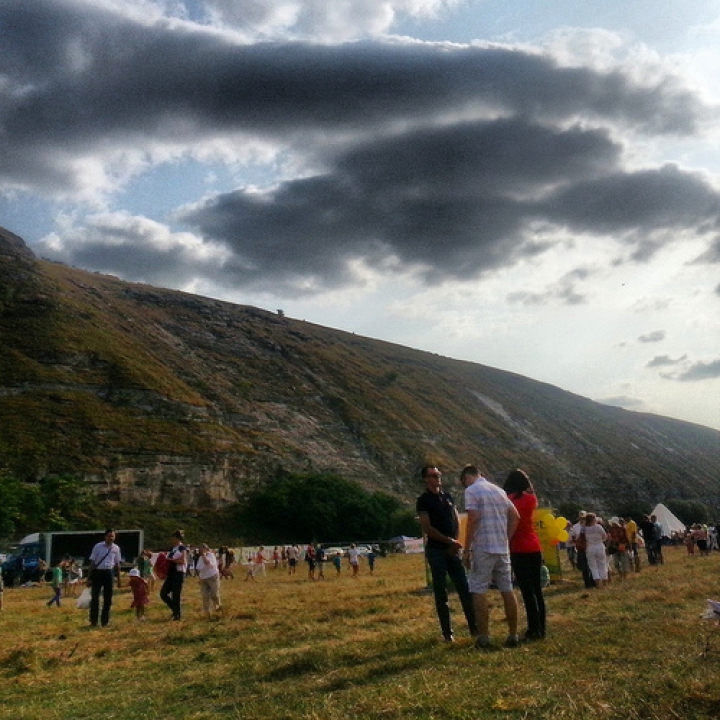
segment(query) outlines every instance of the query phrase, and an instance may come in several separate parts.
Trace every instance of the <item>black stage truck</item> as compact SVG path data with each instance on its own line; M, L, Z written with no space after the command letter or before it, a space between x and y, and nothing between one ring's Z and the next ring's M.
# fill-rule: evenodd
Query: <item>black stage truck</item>
M85 570L89 565L89 556L95 544L104 541L105 530L90 530L88 531L59 531L32 533L21 540L1 566L4 582L9 587L15 586L28 582L35 582L56 563L66 556L73 557ZM122 559L121 571L131 568L144 547L144 530L116 530L115 543L120 547Z

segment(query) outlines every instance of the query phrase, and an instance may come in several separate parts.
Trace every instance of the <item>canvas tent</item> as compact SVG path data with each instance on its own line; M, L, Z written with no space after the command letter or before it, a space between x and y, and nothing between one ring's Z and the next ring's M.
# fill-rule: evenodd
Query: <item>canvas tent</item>
M686 529L685 524L680 521L664 504L658 503L651 514L656 516L658 522L662 528L662 533L664 537L671 537L674 532L684 534Z

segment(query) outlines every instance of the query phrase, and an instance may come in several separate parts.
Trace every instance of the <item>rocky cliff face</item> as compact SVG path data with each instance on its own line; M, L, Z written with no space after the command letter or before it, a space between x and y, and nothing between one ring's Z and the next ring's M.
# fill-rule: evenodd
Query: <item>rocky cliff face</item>
M425 461L442 465L452 478L465 462L477 463L491 476L501 477L516 465L529 469L545 502L575 501L599 509L616 507L618 500L651 504L671 497L696 498L720 504L720 433L706 428L604 406L523 377L305 323L253 308L129 283L35 259L19 237L0 230L0 468L29 481L48 474L82 475L103 498L147 505L177 503L215 506L235 501L257 485L271 481L278 469L332 471L411 501L420 489L416 473Z

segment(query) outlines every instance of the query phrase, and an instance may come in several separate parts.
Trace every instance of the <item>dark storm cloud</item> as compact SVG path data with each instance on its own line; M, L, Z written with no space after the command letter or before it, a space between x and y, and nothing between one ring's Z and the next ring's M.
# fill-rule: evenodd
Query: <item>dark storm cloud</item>
M6 0L0 7L0 25L3 31L3 83L0 87L1 173L9 180L51 184L61 182L58 152L65 158L114 145L151 146L154 140L172 139L189 142L227 131L243 131L288 142L296 132L355 128L373 132L393 121L425 118L478 105L513 114L552 120L577 116L611 118L647 132L693 132L705 111L694 96L666 79L650 87L634 85L618 73L603 74L580 68L558 68L550 58L505 48L443 47L414 44L349 44L335 47L288 44L238 45L220 34L164 20L144 25L89 3L69 0Z
M716 229L720 220L720 196L700 175L682 171L674 165L666 165L656 169L634 172L620 172L574 184L559 193L546 207L548 217L577 230L592 231L605 234L635 230L639 233L649 234L657 230L693 228L700 232Z
M327 265L323 274L329 286L348 282L343 270L355 258L381 269L390 258L424 271L426 279L469 278L544 252L551 246L548 233L537 232L548 227L616 235L635 247L637 256L651 240L658 246L668 241L667 228L700 231L718 222L720 196L702 179L669 166L653 171L622 173L619 164L620 149L606 132L575 127L565 130L542 126L519 117L415 130L387 140L372 140L325 159L329 169L323 174L284 183L276 189L260 194L241 190L213 198L185 211L181 219L204 236L224 243L247 263L277 280L292 272L302 272L307 264L318 270L320 257ZM575 289L574 278L565 278L560 286L539 294L509 299L534 304L556 300L574 305L585 300Z
M284 183L269 193L238 191L216 197L184 212L182 219L206 237L222 241L259 273L282 274L310 271L322 258L327 284L338 285L348 280L343 269L351 259L361 258L370 265L381 269L391 257L407 266L425 266L429 278L469 277L543 251L548 246L525 231L540 214L535 196L541 187L607 171L616 161L617 149L602 132L553 131L516 118L413 131L399 138L369 142L338 157L327 174Z
M667 76L642 86L619 73L558 66L550 57L508 47L446 46L412 43L359 43L331 46L272 43L238 45L229 35L165 19L139 21L81 0L8 0L0 5L3 74L0 80L0 184L61 192L80 185L84 168L77 160L122 151L149 153L169 141L191 153L199 142L243 135L266 140L292 154L304 175L261 193L240 189L187 207L179 217L209 242L220 243L234 254L202 276L231 286L242 281L285 292L314 291L356 280L350 269L357 259L377 269L414 269L433 279L468 278L546 251L550 230L613 235L632 245L637 261L648 257L667 239L655 237L659 230L717 231L720 197L702 178L670 166L634 172L624 172L618 132L628 130L645 135L697 133L710 114L695 95ZM142 265L156 274L174 265L181 276L190 271L191 250L181 245L155 246L152 233L137 236L146 245ZM106 253L122 254L89 236L66 252L68 262L98 260ZM568 278L549 293L565 303L584 301Z

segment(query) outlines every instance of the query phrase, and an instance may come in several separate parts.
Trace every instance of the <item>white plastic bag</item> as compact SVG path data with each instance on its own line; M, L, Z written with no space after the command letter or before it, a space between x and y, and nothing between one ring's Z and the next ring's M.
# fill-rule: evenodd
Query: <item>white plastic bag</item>
M76 602L76 607L79 609L87 609L90 607L91 599L91 588L85 587Z

